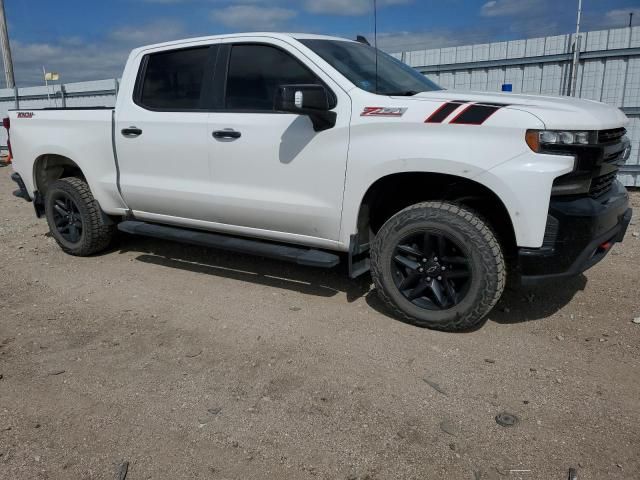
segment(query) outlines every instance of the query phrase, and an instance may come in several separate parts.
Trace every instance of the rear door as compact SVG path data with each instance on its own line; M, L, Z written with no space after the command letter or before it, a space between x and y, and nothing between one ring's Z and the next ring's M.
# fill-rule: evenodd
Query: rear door
M211 172L212 210L216 222L259 230L267 237L296 240L295 236L337 240L339 235L349 138L351 100L346 93L297 49L279 40L257 38L222 44L216 75L218 103L209 117L207 146ZM335 128L315 133L310 119L305 116L276 112L273 106L278 86L289 84L320 84L326 86L333 96L337 122Z
M133 97L130 101L120 102L116 112L115 131L116 148L120 170L120 182L123 195L131 210L175 217L205 219L210 203L208 120L208 104L218 48L215 44L147 54L142 59Z

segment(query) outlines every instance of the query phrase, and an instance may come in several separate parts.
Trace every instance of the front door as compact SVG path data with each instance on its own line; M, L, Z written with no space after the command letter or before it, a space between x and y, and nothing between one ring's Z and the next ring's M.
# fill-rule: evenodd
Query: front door
M216 222L266 231L332 240L338 240L339 236L349 137L351 102L349 96L318 69L302 54L291 55L284 44L275 39L267 45L261 38L258 43L249 42L220 45L220 55L225 61L218 61L217 76L226 77L226 82L221 82L220 108L210 114L208 128L208 154L210 169L211 191L214 195L212 213ZM290 84L323 84L335 94L336 127L322 132L315 132L309 117L274 112L274 97L279 86Z

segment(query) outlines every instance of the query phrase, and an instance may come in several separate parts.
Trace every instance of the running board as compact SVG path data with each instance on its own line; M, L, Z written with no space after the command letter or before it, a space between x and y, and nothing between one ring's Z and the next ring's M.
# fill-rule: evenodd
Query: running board
M338 255L318 250L295 246L272 243L252 239L235 237L162 225L136 221L124 221L118 225L118 229L123 232L134 235L145 236L159 239L221 249L234 252L281 260L302 265L323 268L333 268L341 262Z

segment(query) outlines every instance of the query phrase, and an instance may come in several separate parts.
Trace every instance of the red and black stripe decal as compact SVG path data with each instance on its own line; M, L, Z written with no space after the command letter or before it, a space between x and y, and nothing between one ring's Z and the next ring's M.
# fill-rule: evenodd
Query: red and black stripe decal
M444 104L437 109L424 123L441 123L447 118L462 105L465 105L469 102L461 101L453 101Z
M507 106L506 104L495 104L484 103L480 104L472 104L460 112L449 124L472 125L481 125L489 119L494 114L499 110Z

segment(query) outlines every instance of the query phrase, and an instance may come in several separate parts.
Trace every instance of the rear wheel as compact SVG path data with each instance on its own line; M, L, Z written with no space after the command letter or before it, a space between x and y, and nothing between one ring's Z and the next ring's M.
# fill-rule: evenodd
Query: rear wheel
M88 256L102 251L108 247L112 240L115 232L115 226L107 223L86 182L80 178L70 177L55 181L48 189L45 200L45 212L51 233L65 253L76 256Z
M506 278L505 262L501 248L492 230L473 212L453 204L434 202L428 202L415 205L400 212L389 220L377 234L372 250L372 276L378 292L383 301L401 317L417 325L434 329L449 331L467 330L479 326L485 317L499 300L504 290Z

